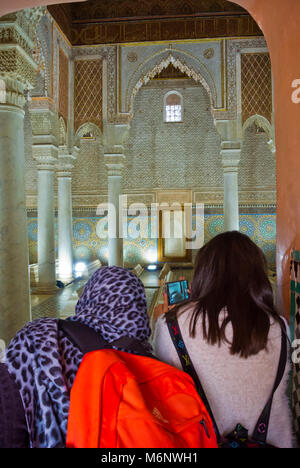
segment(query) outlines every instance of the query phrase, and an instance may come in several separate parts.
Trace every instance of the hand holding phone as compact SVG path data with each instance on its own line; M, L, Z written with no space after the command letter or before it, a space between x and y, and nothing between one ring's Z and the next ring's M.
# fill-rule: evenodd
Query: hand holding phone
M181 281L174 282L168 283L166 283L166 289L168 301L168 305L171 306L176 305L189 299L189 288L188 283L185 279Z

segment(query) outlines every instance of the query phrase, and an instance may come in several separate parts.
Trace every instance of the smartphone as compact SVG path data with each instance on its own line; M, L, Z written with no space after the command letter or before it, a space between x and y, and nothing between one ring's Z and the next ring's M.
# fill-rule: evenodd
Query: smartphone
M168 300L168 305L175 305L180 303L189 299L188 284L187 280L183 280L181 281L166 283L166 289Z

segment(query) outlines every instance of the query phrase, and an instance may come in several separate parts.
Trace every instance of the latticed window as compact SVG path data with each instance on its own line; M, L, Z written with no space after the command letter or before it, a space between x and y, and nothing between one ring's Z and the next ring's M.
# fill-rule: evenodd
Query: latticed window
M180 94L176 92L169 92L165 97L165 122L182 122L182 98Z

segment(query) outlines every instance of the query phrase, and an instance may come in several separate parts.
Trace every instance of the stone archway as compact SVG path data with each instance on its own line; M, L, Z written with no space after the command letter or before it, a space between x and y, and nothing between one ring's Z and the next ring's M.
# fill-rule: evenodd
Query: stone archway
M148 59L137 68L130 79L126 93L126 110L132 118L133 110L133 102L140 89L156 76L158 75L171 64L196 82L202 85L207 92L210 100L211 109L212 115L217 106L217 93L214 81L210 73L202 62L195 57L183 51L174 49L161 52Z

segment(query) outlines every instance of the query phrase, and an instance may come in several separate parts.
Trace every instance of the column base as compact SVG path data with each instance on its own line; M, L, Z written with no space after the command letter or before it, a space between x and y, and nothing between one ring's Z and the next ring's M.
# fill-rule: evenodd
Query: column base
M72 280L73 282L75 278L72 276L68 276L70 277L58 277L57 279L65 285L66 285L72 282Z
M40 285L42 284L38 285L36 286L38 287L32 288L32 294L39 295L53 295L60 291L60 290L57 286L52 284L50 285Z

